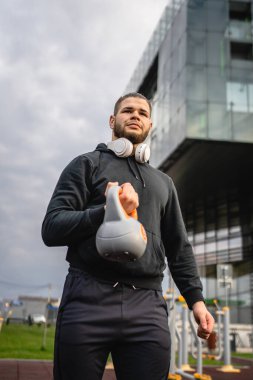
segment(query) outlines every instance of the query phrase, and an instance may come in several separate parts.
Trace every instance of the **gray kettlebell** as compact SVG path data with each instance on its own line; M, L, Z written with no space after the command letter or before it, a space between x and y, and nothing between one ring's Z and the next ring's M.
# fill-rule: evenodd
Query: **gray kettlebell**
M102 257L110 261L123 262L129 262L137 260L144 254L147 243L147 238L145 230L143 226L139 221L133 217L128 215L123 208L119 199L119 192L121 188L118 186L112 186L108 191L106 201L105 216L102 224L99 228L96 235L96 246L99 253ZM137 211L136 213L136 217L137 219Z

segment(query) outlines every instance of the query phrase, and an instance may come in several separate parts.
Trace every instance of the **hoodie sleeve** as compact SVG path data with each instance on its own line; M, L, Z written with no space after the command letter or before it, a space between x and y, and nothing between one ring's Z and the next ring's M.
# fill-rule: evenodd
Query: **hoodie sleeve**
M170 179L171 183L169 200L167 204L165 214L162 220L162 238L165 248L169 268L176 285L181 293L184 297L190 309L191 309L193 304L198 301L204 301L202 293L202 285L199 277L196 263L191 245L188 240L187 234L182 216L177 194L173 181Z
M92 168L89 160L83 156L79 156L72 161L63 171L59 179L49 204L47 210L42 226L42 239L47 246L61 246L70 245L94 233L102 222L104 215L104 206L102 205L95 208L86 208L90 197L90 181Z

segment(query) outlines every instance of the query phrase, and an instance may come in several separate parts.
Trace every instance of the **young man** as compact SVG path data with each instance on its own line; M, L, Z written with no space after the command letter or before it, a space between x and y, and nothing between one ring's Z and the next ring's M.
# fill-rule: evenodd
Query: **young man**
M212 330L214 321L205 306L202 294L202 287L198 274L191 246L188 241L173 181L168 176L152 167L146 162L149 154L147 146L142 144L152 127L151 116L151 105L145 97L137 93L131 93L122 97L116 102L114 112L109 122L112 133L112 142L106 144L99 144L95 151L77 157L65 168L56 186L43 223L42 234L45 244L49 246L68 246L67 258L70 268L66 280L58 316L55 343L54 380L101 380L109 353L111 353L118 380L165 380L169 371L170 353L170 337L168 327L168 310L162 295L161 284L165 267L165 256L175 282L193 313L198 326L198 335L207 340ZM133 262L117 262L107 261L98 254L95 243L96 233L103 220L107 193L109 186L121 185L120 202L128 214L137 209L139 219L147 232L147 247L143 257Z

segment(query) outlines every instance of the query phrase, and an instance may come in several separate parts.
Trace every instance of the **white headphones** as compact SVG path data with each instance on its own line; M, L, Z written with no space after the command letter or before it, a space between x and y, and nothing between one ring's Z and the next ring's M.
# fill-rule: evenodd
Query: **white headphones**
M109 142L108 141L107 148L111 150L119 157L128 157L132 154L133 150L133 144L128 139L124 138L119 138L113 141ZM135 160L140 163L144 163L148 161L150 157L150 149L149 145L142 143L138 144L135 150Z

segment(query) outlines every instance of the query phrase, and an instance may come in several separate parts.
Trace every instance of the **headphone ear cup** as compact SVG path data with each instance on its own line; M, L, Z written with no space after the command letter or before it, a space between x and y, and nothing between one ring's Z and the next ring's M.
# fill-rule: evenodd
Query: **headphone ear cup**
M148 162L148 161L150 157L150 149L149 145L145 144L138 144L135 151L135 158L137 162L142 163Z
M118 157L127 157L131 155L133 150L133 145L128 139L124 138L119 138L115 140L108 143L107 145L108 149L112 150Z

